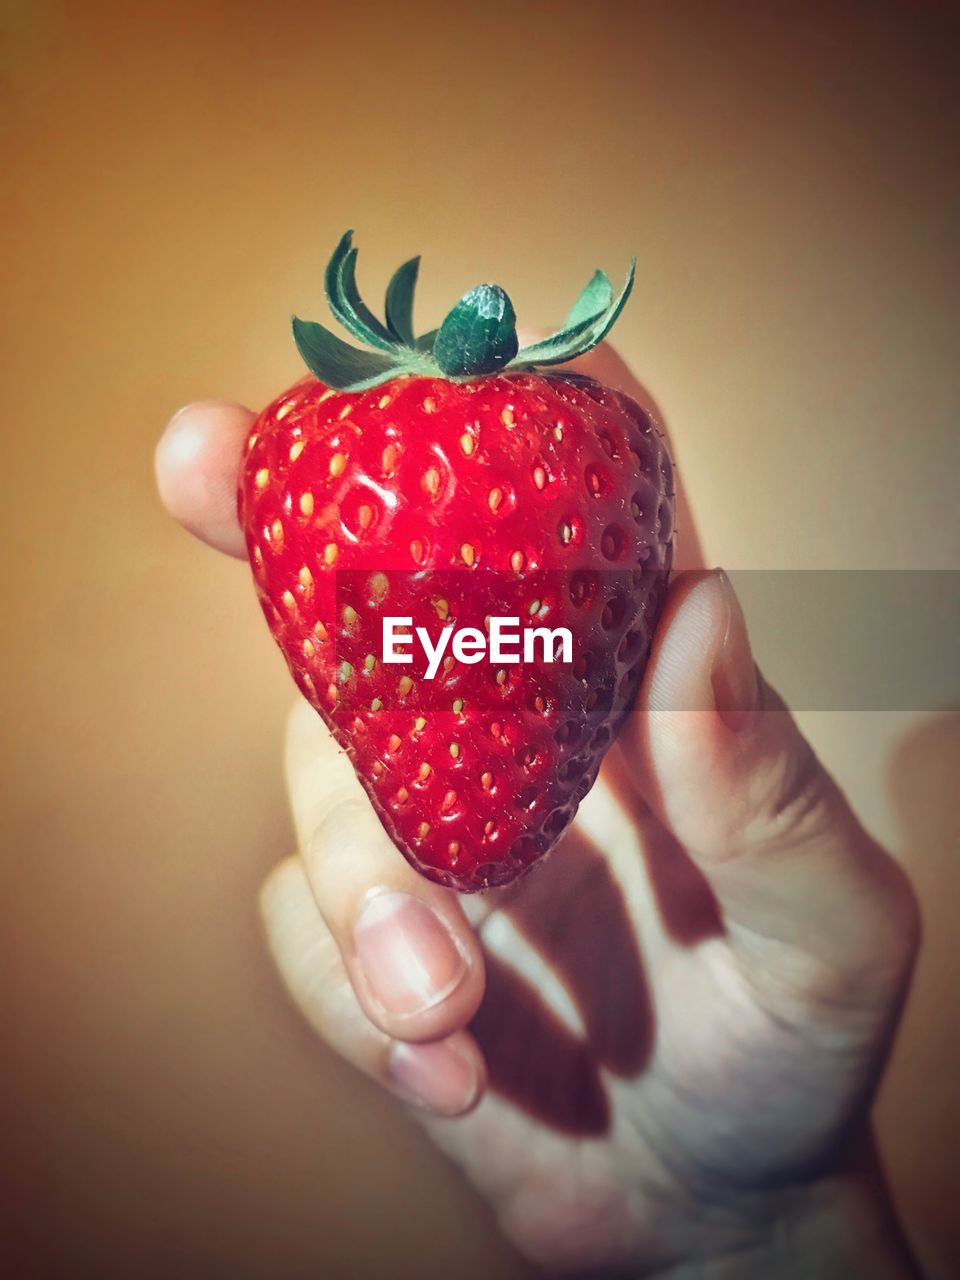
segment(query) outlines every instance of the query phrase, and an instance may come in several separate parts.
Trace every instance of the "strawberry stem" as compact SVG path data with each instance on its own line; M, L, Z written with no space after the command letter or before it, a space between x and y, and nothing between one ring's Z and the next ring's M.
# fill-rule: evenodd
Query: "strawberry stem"
M511 300L501 287L486 284L476 286L461 299L446 317L437 334L432 353L442 373L450 377L472 377L492 373L505 367L517 354L519 345L516 330L516 316Z

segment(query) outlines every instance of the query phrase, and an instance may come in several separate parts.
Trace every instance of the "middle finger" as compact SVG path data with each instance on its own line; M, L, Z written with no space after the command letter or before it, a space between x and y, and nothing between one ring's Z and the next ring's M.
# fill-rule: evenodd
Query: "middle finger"
M348 759L312 709L304 702L291 714L287 743L287 776L300 851L316 903L338 945L357 997L372 1022L393 1037L410 1041L437 1040L465 1026L476 1012L483 994L484 976L481 949L454 893L422 878L403 858L383 828Z

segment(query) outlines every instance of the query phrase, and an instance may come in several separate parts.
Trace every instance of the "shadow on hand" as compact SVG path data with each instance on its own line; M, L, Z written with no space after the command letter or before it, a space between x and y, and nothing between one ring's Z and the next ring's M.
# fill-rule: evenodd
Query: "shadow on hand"
M722 934L724 929L720 908L708 881L681 844L656 819L640 795L631 779L626 758L622 750L614 749L603 764L606 783L641 834L641 843L652 892L665 930L674 941L685 946L693 946L709 937Z
M568 993L582 1023L582 1032L571 1029L549 1006L531 982L488 952L486 996L471 1028L486 1057L491 1088L542 1123L562 1132L579 1136L602 1136L610 1127L610 1109L602 1071L624 1078L637 1078L647 1067L655 1041L655 1013L634 926L621 890L604 855L578 828L571 828L542 868L534 870L502 905L515 927L548 963ZM620 752L614 748L604 765L606 783L640 828L652 889L668 935L688 947L723 930L713 893L684 850L652 816L632 790Z

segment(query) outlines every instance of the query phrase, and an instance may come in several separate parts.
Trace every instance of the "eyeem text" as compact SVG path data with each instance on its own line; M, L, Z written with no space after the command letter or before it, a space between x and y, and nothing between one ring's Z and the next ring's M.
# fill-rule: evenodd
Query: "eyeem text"
M519 617L490 617L488 634L475 627L443 627L434 643L426 628L419 626L412 630L412 617L384 617L383 623L382 659L384 663L412 663L414 644L418 642L427 660L426 679L434 679L448 650L457 661L466 664L477 664L485 659L498 666L541 661L548 664L555 662L568 663L572 662L572 635L568 628L527 627L521 630Z

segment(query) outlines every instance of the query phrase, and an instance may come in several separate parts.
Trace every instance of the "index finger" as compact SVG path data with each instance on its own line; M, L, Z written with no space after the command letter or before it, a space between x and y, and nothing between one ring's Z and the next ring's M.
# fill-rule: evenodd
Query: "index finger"
M171 419L158 443L155 454L155 470L159 494L166 510L189 531L213 547L233 556L245 558L246 550L237 515L237 487L244 444L256 414L243 406L226 400L210 400L192 403L183 408Z

